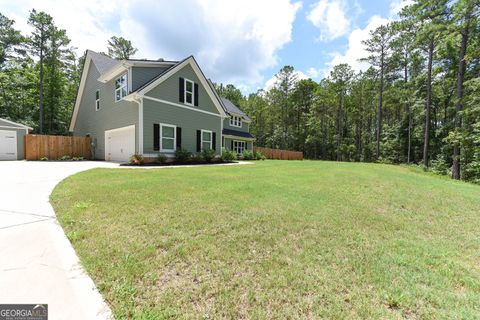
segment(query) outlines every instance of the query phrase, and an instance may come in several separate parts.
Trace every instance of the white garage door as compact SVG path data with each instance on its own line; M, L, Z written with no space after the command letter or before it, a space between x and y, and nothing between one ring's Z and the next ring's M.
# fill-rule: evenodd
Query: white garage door
M128 162L130 156L135 153L135 125L105 131L105 160L109 161Z
M16 131L12 131L0 130L0 160L16 160L17 158L17 140Z

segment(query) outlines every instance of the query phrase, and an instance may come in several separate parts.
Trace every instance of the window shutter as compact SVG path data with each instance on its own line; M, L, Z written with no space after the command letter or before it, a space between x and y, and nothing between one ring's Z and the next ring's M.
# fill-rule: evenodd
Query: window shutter
M181 127L176 127L176 145L177 149L181 148L182 138L182 131Z
M231 150L235 149L234 148L234 143L232 139L231 141Z
M201 130L197 130L197 152L200 152L201 150Z
M198 104L198 85L196 82L194 85L194 105L197 106L198 106L199 102Z
M212 137L212 149L215 150L216 150L216 132L213 132Z
M159 150L160 140L159 134L160 132L160 128L159 124L154 124L153 133L153 150L157 151Z
M179 80L179 101L183 103L184 101L184 78L180 77Z

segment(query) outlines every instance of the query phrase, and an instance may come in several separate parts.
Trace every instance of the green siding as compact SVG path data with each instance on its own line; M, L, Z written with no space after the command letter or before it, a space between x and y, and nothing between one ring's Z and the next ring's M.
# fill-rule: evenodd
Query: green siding
M182 147L191 152L196 152L196 131L202 129L216 132L216 154L220 154L221 148L221 118L218 116L207 114L164 103L159 102L144 98L143 103L144 131L144 154L159 154L159 152L153 150L153 128L155 123L161 123L175 125L182 128Z
M238 127L230 126L230 117L224 119L224 123L223 125L225 129L229 129L239 131L245 132L249 132L249 124L243 121L242 122L242 127Z
M132 67L132 91L136 91L138 88L147 83L162 73L166 71L165 70L169 68L171 66L166 66L164 67Z
M132 125L136 125L136 140L138 143L138 104L136 103L123 100L115 103L114 96L114 91L115 79L104 84L96 80L100 75L93 62L91 62L83 93L73 134L77 136L83 136L90 134L96 145L94 149L96 159L105 159L105 131L108 130ZM100 90L100 100L101 110L95 111L95 96L96 90ZM138 153L138 144L135 149Z
M179 79L180 77L188 79L198 84L199 90L199 105L194 107L190 106L191 107L210 112L217 114L219 114L219 112L205 89L200 82L198 78L190 65L186 65L155 88L146 93L146 95L152 97L164 100L175 103L184 104L179 101ZM193 113L194 115L198 113Z

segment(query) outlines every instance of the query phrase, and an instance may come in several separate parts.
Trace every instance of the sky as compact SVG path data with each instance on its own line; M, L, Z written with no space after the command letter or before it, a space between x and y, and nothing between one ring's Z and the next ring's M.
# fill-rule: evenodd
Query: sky
M215 82L232 83L246 94L270 87L275 83L275 74L285 65L294 66L299 78L310 78L317 81L327 76L335 64L348 63L357 71L365 69L366 65L357 60L366 56L362 43L368 36L370 30L397 18L398 11L413 0L212 0L84 0L80 1L60 0L0 0L0 12L16 22L15 27L27 35L32 31L26 20L32 8L49 13L58 27L65 29L79 56L87 49L106 53L107 40L114 35L129 39L138 50L135 58L179 60L193 54L205 74Z

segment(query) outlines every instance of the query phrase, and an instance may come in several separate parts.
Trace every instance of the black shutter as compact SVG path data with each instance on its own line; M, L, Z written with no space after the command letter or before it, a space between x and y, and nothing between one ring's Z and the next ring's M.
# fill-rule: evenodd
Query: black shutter
M213 132L212 139L212 149L215 150L216 150L216 132Z
M179 80L179 101L183 103L184 101L184 78L180 77Z
M198 85L196 82L194 85L194 105L197 106L198 106L199 102L198 101Z
M177 149L181 148L182 138L182 131L181 127L176 127L176 145Z
M197 152L200 152L201 150L201 130L197 130Z
M234 148L234 143L232 139L231 141L231 148L232 152Z
M153 127L154 132L153 133L153 150L157 151L159 150L160 140L159 134L160 128L159 124L154 124Z

